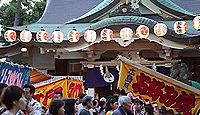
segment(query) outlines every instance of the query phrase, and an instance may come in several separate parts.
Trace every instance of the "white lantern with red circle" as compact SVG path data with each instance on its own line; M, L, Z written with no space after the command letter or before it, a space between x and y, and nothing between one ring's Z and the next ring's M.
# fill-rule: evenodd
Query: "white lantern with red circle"
M125 27L121 29L120 32L120 36L123 41L130 40L133 36L134 33L132 29L127 27Z
M56 43L60 43L64 40L64 36L63 32L59 30L55 30L52 34L52 41Z
M20 41L25 42L30 42L32 38L32 33L29 31L25 29L26 30L23 30L20 34Z
M73 29L69 31L68 34L68 38L69 42L73 42L71 43L75 42L78 42L80 39L80 33L75 29Z
M36 38L38 42L47 42L48 40L48 34L45 30L41 30L37 32L36 37Z
M101 33L101 39L104 41L111 41L113 38L113 31L110 29L106 29L106 28L102 30Z
M136 31L136 35L140 38L148 38L150 32L148 27L145 25L139 25L141 26L137 27Z
M12 42L16 41L16 32L12 30L8 30L4 33L4 37L7 42Z
M166 24L162 23L157 23L154 27L154 31L155 35L159 36L163 36L167 34L167 28Z
M84 33L84 37L85 41L90 43L95 41L97 38L97 33L93 30L88 30Z
M193 20L193 26L195 29L200 30L200 16L196 16Z
M186 33L187 29L188 29L188 25L186 21L178 21L174 23L174 29L175 33L179 34L183 34Z

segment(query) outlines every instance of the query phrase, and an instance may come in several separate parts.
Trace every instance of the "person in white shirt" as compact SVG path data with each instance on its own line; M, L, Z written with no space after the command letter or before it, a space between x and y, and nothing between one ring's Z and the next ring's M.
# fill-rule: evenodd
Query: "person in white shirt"
M33 98L33 96L35 92L35 87L32 85L30 85L26 84L23 88L24 93L25 97L30 103L30 104L32 107L32 111L31 115L41 115L42 111L42 107L40 103L36 100Z
M85 94L81 93L78 95L78 99L76 104L78 105L75 107L77 112L76 111L75 115L79 115L80 111L84 108L82 104L82 99L87 95Z

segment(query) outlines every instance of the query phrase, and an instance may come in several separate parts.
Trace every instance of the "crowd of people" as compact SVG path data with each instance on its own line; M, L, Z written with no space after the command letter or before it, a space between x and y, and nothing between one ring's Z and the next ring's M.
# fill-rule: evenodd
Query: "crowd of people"
M146 102L145 102L136 97L132 97L134 96L130 93L125 95L125 94L117 96L113 96L103 97L99 99L95 99L92 97L88 95L84 94L79 94L77 99L67 98L63 98L63 96L62 92L55 92L54 97L50 104L48 108L46 108L33 98L33 96L35 92L35 87L32 85L26 85L22 88L21 88L17 86L8 86L5 84L0 83L0 88L0 115L174 115L173 111L172 110L168 110L168 111L163 107L158 107L156 103L150 104L152 103Z

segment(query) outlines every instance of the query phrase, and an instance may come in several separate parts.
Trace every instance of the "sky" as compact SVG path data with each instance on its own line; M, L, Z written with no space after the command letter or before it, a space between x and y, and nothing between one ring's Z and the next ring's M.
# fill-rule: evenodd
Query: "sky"
M7 3L11 1L12 0L1 0L0 5L1 6L5 3Z
M6 3L8 3L12 0L1 0L0 5L1 6ZM40 1L38 0L33 0L36 1Z

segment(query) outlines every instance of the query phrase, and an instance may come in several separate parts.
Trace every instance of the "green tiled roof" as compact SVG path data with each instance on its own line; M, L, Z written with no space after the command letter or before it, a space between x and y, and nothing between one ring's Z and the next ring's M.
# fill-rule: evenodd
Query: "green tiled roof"
M108 25L116 24L117 23L122 24L120 23L125 23L130 24L128 23L134 24L138 24L138 25L142 24L146 25L151 28L156 24L156 21L153 20L148 18L136 16L116 16L118 17L114 17L108 18L93 24L93 25L90 26L93 28L100 28L104 27Z
M92 15L100 11L105 8L111 4L115 1L116 3L116 0L105 0L102 2L94 8L82 16L76 19L66 22L67 23L71 23L75 21L80 20L84 18ZM117 0L119 1L121 0Z
M181 13L190 15L194 16L195 15L190 12L184 9L176 4L170 0L157 0L159 3L169 8ZM184 2L184 1L183 0L183 2ZM192 6L191 5L191 7L192 7Z

